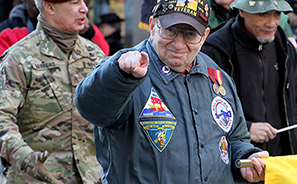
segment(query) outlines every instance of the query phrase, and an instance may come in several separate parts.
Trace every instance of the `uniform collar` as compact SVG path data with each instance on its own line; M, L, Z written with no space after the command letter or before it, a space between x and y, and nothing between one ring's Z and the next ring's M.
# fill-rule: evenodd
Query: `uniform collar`
M38 23L37 26L37 34L39 39L40 47L40 52L45 55L51 57L53 57L60 60L65 60L65 59L66 55L50 37L46 35L40 23ZM72 60L77 60L84 57L89 57L89 53L87 50L87 48L83 47L81 43L80 37L79 35L75 46L74 49L70 55L70 57L66 59L71 61Z

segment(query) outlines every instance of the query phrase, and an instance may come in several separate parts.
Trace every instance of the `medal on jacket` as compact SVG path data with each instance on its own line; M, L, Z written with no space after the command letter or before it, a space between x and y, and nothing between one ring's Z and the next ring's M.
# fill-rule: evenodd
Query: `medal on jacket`
M226 94L226 91L222 85L220 85L219 88L219 93L223 96L227 95Z
M222 85L223 81L222 75L220 70L212 69L213 68L208 68L208 73L210 78L213 83L213 89L216 95L217 94L222 94L220 95L224 96L226 95L226 91ZM219 85L217 85L216 81L217 81Z
M213 89L216 94L219 94L219 87L215 82L213 85Z

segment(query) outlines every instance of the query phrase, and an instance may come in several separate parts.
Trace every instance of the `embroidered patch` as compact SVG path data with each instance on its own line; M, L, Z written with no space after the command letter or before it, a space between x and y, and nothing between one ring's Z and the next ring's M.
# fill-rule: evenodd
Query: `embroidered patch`
M218 96L216 96L213 100L211 104L211 109L213 117L217 124L226 132L228 132L230 129L233 123L233 111L231 107L227 101L222 98Z
M151 92L151 93L147 102L139 117L139 118L150 117L166 117L175 119L175 118L166 106L161 100L159 96L152 87Z
M223 161L225 164L229 164L228 149L228 144L227 140L225 136L224 136L222 137L221 138L219 144L219 149L221 154L220 156Z
M176 122L162 121L152 121L150 122L140 122L140 123L146 132L154 146L158 149L159 152L162 152L166 147L170 141L177 123Z
M297 47L297 44L295 38L293 37L288 37L289 41L292 43L296 50Z

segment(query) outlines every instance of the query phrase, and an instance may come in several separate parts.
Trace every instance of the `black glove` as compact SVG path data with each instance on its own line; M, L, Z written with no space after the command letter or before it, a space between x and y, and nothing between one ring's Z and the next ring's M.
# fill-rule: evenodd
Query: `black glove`
M63 184L62 182L57 180L56 177L62 174L63 173L59 172L55 174L50 173L46 168L45 166L45 162L49 155L47 151L43 151L45 152L31 152L25 159L21 165L21 170L22 170L33 177L42 181L47 182L51 184Z

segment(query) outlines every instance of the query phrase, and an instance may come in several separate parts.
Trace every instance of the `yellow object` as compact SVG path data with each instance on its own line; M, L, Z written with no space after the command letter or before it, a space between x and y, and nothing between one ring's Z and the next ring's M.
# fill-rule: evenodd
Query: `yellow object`
M140 29L144 29L145 30L150 31L149 25L145 23L140 21L138 26Z
M266 165L265 178L265 184L297 184L297 156L293 155L291 156L281 156L265 158L262 160L264 161Z

